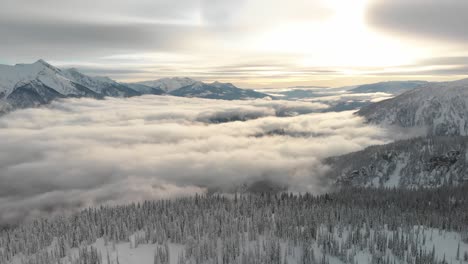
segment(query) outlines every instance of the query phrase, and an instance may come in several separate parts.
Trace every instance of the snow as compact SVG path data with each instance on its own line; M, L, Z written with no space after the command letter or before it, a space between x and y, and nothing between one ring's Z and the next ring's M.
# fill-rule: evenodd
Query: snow
M101 76L91 77L83 74L77 71L77 70L73 68L71 69L67 69L62 71L63 75L67 77L67 78L88 88L89 88L95 92L100 93L102 93L102 90L110 85L114 84L118 84L116 82L112 80L107 77L99 77Z
M418 240L422 246L421 249L427 253L434 249L436 258L441 261L445 258L450 263L468 264L468 262L463 261L463 254L468 251L468 244L462 241L461 235L459 233L424 227L422 226L415 226L410 234ZM154 260L154 253L156 249L165 246L157 244L139 244L135 246L135 235L130 237L130 241L117 243L107 242L102 237L90 245L96 248L101 255L103 264L112 264L117 263L117 259L120 264L152 264ZM369 252L369 248L354 248L355 254L351 263L370 264L372 260L372 254ZM178 264L178 259L180 255L184 253L185 246L181 244L169 243L169 264ZM292 249L292 254L287 254L287 262L291 264L299 264L302 253L302 248L295 245ZM71 264L70 259L75 259L78 255L78 249L74 248L69 251L68 256L62 259L62 264ZM311 244L317 262L323 258L322 247L316 243ZM340 235L335 229L333 236L337 239L341 239L340 243L344 243L351 233L345 228ZM397 264L405 264L407 262L393 255L391 251L387 250L384 255ZM254 250L257 245L262 244L265 239L265 236L259 236L258 240L248 241L248 248ZM346 263L336 257L326 254L325 257L331 264L342 264ZM280 244L281 259L283 259L288 249L288 241L281 241ZM375 231L369 228L369 235L363 226L361 233L363 236L367 235L374 236ZM10 264L18 264L22 263L23 256L17 256ZM327 227L324 226L318 231L323 234L327 233ZM457 254L458 246L460 246L460 260L457 260ZM387 236L392 237L395 233L387 230ZM110 263L106 260L109 254ZM352 249L348 253L353 254ZM51 244L50 251L53 248Z
M174 77L172 78L164 78L156 80L139 82L139 84L142 84L151 87L155 88L159 88L163 90L168 93L169 93L180 88L194 84L196 81L190 78L184 77Z
M395 125L403 127L427 127L430 134L439 135L467 135L468 131L468 124L467 120L468 112L468 79L465 79L457 81L449 82L431 83L402 94L394 98L367 106L361 109L358 114L365 116L371 122L386 125Z
M401 176L401 172L404 167L406 167L409 159L409 155L407 154L402 156L404 157L403 158L399 158L396 164L396 167L390 176L389 179L384 185L386 187L392 188L393 187L398 187L400 182Z
M40 60L32 64L18 64L14 66L0 65L0 93L4 92L4 98L6 98L15 88L25 84L34 80L37 80L59 92L64 95L78 95L82 93L78 90L77 90L71 81L63 76L61 71L42 60Z

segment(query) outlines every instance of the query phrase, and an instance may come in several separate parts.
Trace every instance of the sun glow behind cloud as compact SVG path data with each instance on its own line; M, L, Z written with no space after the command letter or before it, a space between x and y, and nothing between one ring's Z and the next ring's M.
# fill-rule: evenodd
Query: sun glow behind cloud
M17 1L7 2L0 11L0 33L9 40L0 44L0 56L6 64L34 61L41 57L61 67L76 67L90 74L106 75L121 81L145 80L171 76L187 76L206 81L216 80L229 82L248 88L308 85L336 86L383 80L416 78L444 80L460 78L468 64L428 64L429 60L435 58L468 57L461 39L452 40L443 38L428 38L430 26L418 22L418 15L424 16L426 6L423 1L415 1L410 5L401 0L396 0L391 3L380 0L292 0L287 2L278 0L252 0L228 1L200 0L187 2L182 0L139 0L135 1L103 0L97 4L90 0L83 0L79 4L62 2L57 0L47 0L40 4ZM413 19L415 31L422 26L427 34L423 37L402 33L395 19L405 21ZM456 22L448 19L450 28L444 33L443 21L434 27L439 35L458 36L451 27L463 32L463 27L453 27ZM408 8L418 8L418 13L408 18L406 12ZM429 0L433 9L442 3ZM387 30L388 25L395 26L397 30ZM54 10L49 10L44 6L54 6Z

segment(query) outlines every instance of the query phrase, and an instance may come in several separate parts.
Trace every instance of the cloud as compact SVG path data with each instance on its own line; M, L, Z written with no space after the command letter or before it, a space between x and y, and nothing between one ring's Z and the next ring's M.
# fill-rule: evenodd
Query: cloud
M105 75L121 81L135 81L150 80L164 77L187 76L202 80L232 82L244 87L270 86L273 80L287 79L304 84L309 76L317 75L321 68L311 69L302 65L305 54L287 49L280 51L269 48L279 42L270 38L279 38L284 33L275 31L284 27L293 28L301 24L301 29L292 37L282 38L290 44L301 43L304 36L312 36L316 24L332 18L335 11L325 0L295 0L287 2L276 0L242 0L238 1L220 0L134 0L67 1L53 0L36 1L22 0L3 0L0 9L0 64L11 64L32 62L42 58L60 67L76 67L86 73ZM259 63L267 67L256 67ZM306 51L315 49L307 47Z
M310 113L323 109L320 103L258 100L252 101L224 101L181 98L165 96L145 96L126 99L109 98L105 100L71 99L55 102L44 108L19 110L0 117L0 223L8 223L44 214L51 215L75 210L88 206L181 196L209 190L231 191L236 188L261 182L272 182L293 191L321 192L326 190L321 176L327 168L320 163L322 158L355 151L369 145L385 143L391 140L385 130L363 124L362 119L349 112L335 113ZM223 118L232 119L222 123L215 121Z
M414 0L410 1L402 0L385 1L381 0L375 0L369 7L367 11L367 20L369 24L375 27L389 31L407 34L413 37L420 37L432 39L439 39L457 42L468 42L468 29L466 26L468 19L466 15L468 11L468 2L464 1L454 0L438 1L440 0Z
M8 20L0 18L0 34L8 37L0 43L0 48L6 52L0 55L9 57L8 53L19 54L18 58L25 57L33 58L39 56L60 58L69 57L70 51L74 51L74 56L82 55L87 56L100 56L107 54L137 51L148 51L152 50L167 51L180 51L185 49L186 43L181 41L182 37L193 40L204 35L197 26L183 25L172 25L168 24L156 25L149 23L138 23L134 22L109 24L104 22L60 21L38 21L25 18L20 21Z
M100 57L118 54L153 52L168 52L181 53L200 52L201 46L206 52L202 52L205 58L214 52L214 48L223 50L222 44L228 44L254 32L268 28L274 23L297 18L301 19L310 18L311 13L315 14L314 20L327 10L321 2L296 0L294 5L286 4L282 1L272 1L258 0L254 1L200 0L189 1L179 0L139 0L135 1L119 0L103 0L98 2L89 0L77 1L44 0L40 2L24 0L4 0L0 12L0 33L4 38L0 45L0 57L13 61L24 60L36 60L38 56L54 60L71 60L84 57L95 61ZM263 13L257 12L260 7ZM69 55L72 49L74 55Z

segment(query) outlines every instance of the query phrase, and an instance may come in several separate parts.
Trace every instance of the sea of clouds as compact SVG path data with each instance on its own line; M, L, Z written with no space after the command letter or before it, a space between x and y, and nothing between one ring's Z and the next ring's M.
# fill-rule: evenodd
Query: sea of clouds
M211 191L226 192L245 190L257 183L269 183L293 192L309 192L318 193L326 191L329 181L321 177L328 168L321 163L322 158L356 151L370 145L386 143L402 136L364 123L363 119L350 112L336 112L320 113L328 106L317 102L308 102L273 100L229 101L161 96L143 96L125 99L109 98L105 100L83 99L70 99L54 102L46 107L15 111L0 117L0 220L0 224L10 223L39 216L68 212L95 205L125 203L150 199L178 197Z

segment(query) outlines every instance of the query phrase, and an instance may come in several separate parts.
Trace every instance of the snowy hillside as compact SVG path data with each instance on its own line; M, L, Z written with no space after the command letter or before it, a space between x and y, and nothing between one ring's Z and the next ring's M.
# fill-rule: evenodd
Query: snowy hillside
M468 202L466 194L468 186L460 187L445 187L438 190L383 190L352 188L321 196L284 194L278 195L251 195L228 197L213 195L170 200L152 201L129 205L88 209L69 217L60 217L46 220L42 219L0 232L0 263L17 264L48 264L52 263L69 264L210 264L219 263L248 264L284 264L332 264L351 263L368 264L372 263L393 264L468 264Z
M190 78L184 77L174 77L170 78L166 78L158 79L159 80L148 81L138 82L138 84L140 84L154 88L160 89L167 93L169 93L180 88L190 85L194 84L196 81Z
M146 94L160 95L165 94L187 97L197 97L213 99L235 100L267 97L267 95L250 90L240 89L231 84L225 84L217 82L209 84L198 82L189 78L176 77L138 83L119 83L107 77L91 76L86 75L73 68L69 69L59 69L42 60L38 61L32 64L19 64L12 66L0 65L0 113L7 112L19 108L34 107L49 103L55 99L71 97L83 97L102 98L107 96L112 97L128 97Z
M363 116L370 122L385 125L393 125L403 127L422 127L427 129L428 134L437 135L468 135L468 79L459 80L459 81L435 83L430 83L419 88L404 93L394 98L375 103L362 108L357 114Z
M155 87L151 87L143 84L137 83L124 83L124 85L142 94L146 94L161 95L166 93L165 91L159 88Z
M63 75L74 82L84 86L103 96L122 97L136 96L142 94L122 84L118 83L107 77L91 77L81 73L76 69L72 68L61 71Z
M350 92L355 93L376 93L378 92L391 94L396 95L400 94L404 92L412 90L423 86L429 84L428 82L424 81L389 81L387 82L381 82L377 83L360 85L355 88L349 90Z
M98 94L86 87L72 81L64 76L61 70L49 64L42 60L39 60L32 64L18 64L14 66L0 65L0 99L7 99L14 92L19 89L20 89L17 93L25 94L27 92L22 92L21 87L28 86L32 86L37 87L41 86L48 89L52 89L56 92L64 96L98 96Z
M175 90L169 93L175 96L204 98L213 99L236 100L251 99L269 97L267 94L260 93L252 90L242 89L238 88L233 85L229 83L224 83L216 82L208 84L201 82L196 82L192 84Z
M360 151L337 157L330 158L326 161L332 169L328 172L328 177L335 178L337 183L342 186L385 187L438 187L444 185L456 185L468 183L468 137L428 137L399 141L385 145L373 146Z

